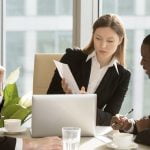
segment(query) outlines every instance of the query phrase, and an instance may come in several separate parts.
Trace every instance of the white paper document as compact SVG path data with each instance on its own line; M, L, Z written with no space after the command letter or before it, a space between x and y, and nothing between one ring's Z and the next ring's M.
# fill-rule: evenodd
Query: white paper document
M112 140L110 136L113 129L111 128L113 127L105 126L96 126L96 133L95 138L96 138L101 141L105 143L109 143L113 141Z
M100 135L101 136L107 134L113 130L112 127L108 126L96 126L96 135Z
M65 64L58 61L54 60L54 62L61 78L64 78L67 83L69 87L72 91L73 94L79 94L80 91L76 82L72 74L68 65L69 64Z

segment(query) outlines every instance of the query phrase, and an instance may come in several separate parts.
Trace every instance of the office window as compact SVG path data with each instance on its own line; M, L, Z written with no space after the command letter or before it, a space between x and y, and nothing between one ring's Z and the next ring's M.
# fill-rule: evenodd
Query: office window
M32 87L34 55L37 52L61 53L64 53L67 47L72 47L72 10L73 0L5 0L3 8L5 14L4 19L4 57L3 55L4 60L4 64L7 70L6 76L12 71L18 67L21 67L21 74L19 80L19 90L21 91L21 95L26 93L32 90Z
M68 48L68 45L69 47L72 46L70 45L70 35L72 34L69 32L66 33L66 32L58 32L57 36L59 37L59 45L60 46L59 49L61 53L64 53L64 51L65 49ZM69 46L70 45L70 46Z
M72 15L72 0L37 0L37 7L38 5L37 11L38 15Z
M118 13L121 15L133 15L134 13L134 8L135 4L134 6L134 0L130 1L132 0L126 0L125 2L122 0L117 0L115 4L115 6L118 5L117 7L118 9Z
M133 43L132 45L133 41L133 35L134 31L130 30L127 30L127 38L128 36L127 43L128 43L127 48L128 50L126 52L126 67L129 68L130 71L132 72L134 70L134 66L132 65L133 63L133 57L134 53L133 48ZM127 93L127 95L123 104L123 108L131 108L132 104L132 100L131 102L132 96L132 90L133 90L132 86L133 82L132 77L131 75L131 81L130 79L129 87ZM125 113L124 111L123 113Z
M21 16L25 14L24 10L25 12L24 8L25 0L6 0L6 5L7 3L6 8L6 15L9 16Z
M121 15L133 15L134 13L134 0L130 1L132 0L125 0L127 1L121 0L100 0L102 5L103 11L102 9L103 14L110 13L119 13Z
M72 4L71 6L72 2L71 0L62 0L64 1L60 0L57 0L59 4L58 7L58 11L59 9L58 14L61 15L71 15L72 13Z
M6 54L6 58L8 58L10 59L7 59L6 68L10 69L6 71L8 75L12 70L16 69L17 65L19 67L21 67L21 76L24 71L24 68L23 63L21 64L20 62L24 62L24 32L7 32L6 35L7 39L6 37L6 44L7 42L6 49L7 49ZM18 83L20 87L21 85L21 81L23 78L20 80L18 80ZM19 89L19 93L22 92L20 88Z
M55 10L56 6L56 0L37 0L37 14L40 15L55 15L55 12L56 8Z
M46 31L48 32L44 31L38 31L37 34L37 51L46 52L51 52L49 51L54 52L55 46L55 41L53 37L54 37L55 32L53 31Z
M145 0L145 6L146 12L145 10L146 14L146 15L150 15L150 0Z
M150 90L150 82L147 76L144 72L143 69L140 64L141 58L140 51L142 42L145 35L150 34L150 19L146 18L150 16L149 6L150 2L149 0L134 0L132 1L128 0L125 2L121 0L116 0L112 1L110 0L104 1L106 0L100 0L100 6L102 14L109 13L114 13L118 14L123 21L124 22L127 33L127 38L128 38L126 55L127 67L131 72L132 74L128 92L127 93L126 97L121 109L121 113L124 114L127 112L127 107L129 110L132 106L135 109L132 116L136 118L142 117L144 115L149 114L150 103L149 99L150 95L149 88Z
M49 53L47 52L60 53L64 53L66 48L69 47L73 46L71 45L71 41L70 36L71 38L71 32L67 31L51 31L53 32L46 31L48 32L44 31L39 31L37 34L37 50L42 52L46 52ZM53 40L56 39L58 40Z
M15 68L15 67L20 65L20 61L21 62L24 55L24 32L7 32L6 37L7 37L6 40L7 45L6 46L7 51L6 52L6 57L9 58L11 58L7 60L6 68L10 68L10 70L16 69Z

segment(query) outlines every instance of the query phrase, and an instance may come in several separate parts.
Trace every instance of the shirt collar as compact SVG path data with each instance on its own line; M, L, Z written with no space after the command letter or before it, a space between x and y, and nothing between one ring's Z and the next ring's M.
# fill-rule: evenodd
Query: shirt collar
M119 76L118 66L117 68L117 66L118 60L114 57L108 65L108 67L110 67L114 65L115 68L117 73L118 73Z
M89 54L86 60L86 62L90 59L97 56L96 55L95 51L94 50L91 54Z
M118 73L119 76L118 66L117 68L117 66L118 60L114 57L107 66L108 68L114 65L115 68L117 73ZM94 50L91 54L89 54L86 60L86 62L90 59L94 58L95 57L96 57L96 54ZM96 60L97 60L98 59L96 59Z

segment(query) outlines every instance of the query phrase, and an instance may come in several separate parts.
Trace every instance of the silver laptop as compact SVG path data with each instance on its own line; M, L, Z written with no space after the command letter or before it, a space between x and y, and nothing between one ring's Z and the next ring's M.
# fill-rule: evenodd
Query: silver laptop
M96 118L97 102L97 98L96 94L58 94L56 95L33 95L32 112L32 137L36 137L55 136L62 136L62 127L80 127L81 129L81 136L95 136Z

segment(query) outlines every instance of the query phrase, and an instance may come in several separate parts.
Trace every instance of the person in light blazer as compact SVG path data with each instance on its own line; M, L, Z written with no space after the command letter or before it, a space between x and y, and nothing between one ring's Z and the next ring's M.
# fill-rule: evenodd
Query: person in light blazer
M136 142L148 145L150 145L150 115L149 115L137 120L129 119L123 115L117 114L117 115L112 117L111 124L112 128L116 130L120 130L124 132L128 132L131 133L136 134L136 138L135 140ZM144 38L141 48L141 57L142 55L141 65L142 65L145 72L148 76L150 79L150 34Z
M97 93L97 122L96 120L97 125L110 125L110 123L112 116L119 112L125 95L127 91L130 77L130 73L124 66L125 64L124 55L126 44L126 35L124 27L120 19L115 15L111 14L107 14L102 16L95 21L93 25L93 31L90 43L85 48L81 49L73 48L75 49L67 48L66 52L60 61L64 63L68 64L75 79L79 88L82 92L87 93ZM57 70L56 70L51 83L48 89L47 94L54 94L73 93L64 79L62 80Z

